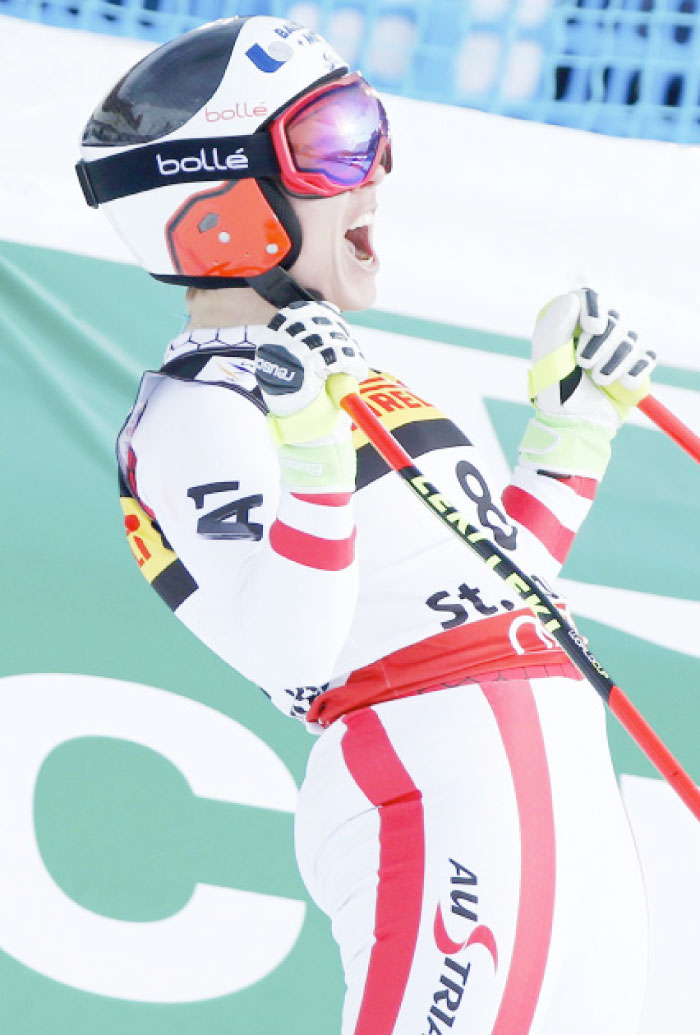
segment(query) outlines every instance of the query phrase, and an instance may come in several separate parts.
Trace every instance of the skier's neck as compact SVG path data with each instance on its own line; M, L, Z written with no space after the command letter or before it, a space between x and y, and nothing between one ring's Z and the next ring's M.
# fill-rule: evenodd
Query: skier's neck
M251 288L241 288L201 289L189 288L186 296L189 318L188 330L221 327L230 327L248 324L267 324L276 310Z

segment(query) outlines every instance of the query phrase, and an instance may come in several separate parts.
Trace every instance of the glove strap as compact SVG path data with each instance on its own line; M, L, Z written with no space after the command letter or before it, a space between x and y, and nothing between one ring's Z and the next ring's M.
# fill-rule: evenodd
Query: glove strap
M573 337L562 346L536 361L529 372L529 396L531 403L541 391L565 379L576 367L575 349Z
M595 424L569 418L555 418L537 411L537 415L528 423L520 448L520 462L530 469L545 469L552 473L590 477L599 481L603 476L611 455L611 441L615 431Z
M554 384L563 381L576 367L575 347L573 338L560 347L537 361L529 371L529 398L532 403L539 393ZM632 391L615 382L607 387L598 386L609 399L616 411L620 424L624 423L633 407L649 394L651 388L648 377L637 390Z
M651 387L650 380L648 377L639 388L633 391L625 388L616 382L607 387L603 388L603 390L616 410L619 419L621 423L626 420L632 408L636 406L644 398L650 393Z

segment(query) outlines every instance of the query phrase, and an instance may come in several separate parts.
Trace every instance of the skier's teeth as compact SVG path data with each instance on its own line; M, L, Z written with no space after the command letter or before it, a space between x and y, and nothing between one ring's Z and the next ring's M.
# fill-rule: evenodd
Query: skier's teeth
M358 219L353 225L350 229L351 230L359 229L365 226L369 226L373 225L374 221L374 212L367 212Z

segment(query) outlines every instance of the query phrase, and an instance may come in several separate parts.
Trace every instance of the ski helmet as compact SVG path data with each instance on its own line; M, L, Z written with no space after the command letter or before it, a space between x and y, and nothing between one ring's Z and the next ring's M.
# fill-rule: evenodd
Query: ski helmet
M157 280L196 287L255 286L294 263L301 248L301 229L287 195L329 196L366 182L380 163L390 169L389 129L382 104L365 81L350 70L325 40L297 24L271 16L232 17L204 25L154 50L121 79L93 113L84 130L77 173L88 204L103 207L108 219L142 266ZM356 142L348 147L332 140L322 158L309 144L309 125L316 134L328 129L328 108L353 106ZM337 136L344 112L334 115Z

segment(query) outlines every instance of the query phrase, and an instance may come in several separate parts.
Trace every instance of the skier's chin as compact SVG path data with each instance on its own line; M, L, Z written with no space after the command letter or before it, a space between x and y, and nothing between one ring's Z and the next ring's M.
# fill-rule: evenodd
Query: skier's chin
M340 274L337 292L343 299L343 303L335 302L342 310L361 310L373 305L376 300L376 276L379 270L379 261L375 254L368 258L358 258L353 250L346 248L340 265Z
M324 301L330 302L343 311L361 311L375 304L377 294L376 285L376 274L379 268L379 264L375 257L370 265L366 262L360 263L353 257L344 260L333 269L329 267L322 275L300 281L304 287L319 294Z
M359 311L369 308L375 303L377 294L374 277L365 276L362 280L354 279L343 283L342 287L338 292L334 292L335 297L330 300L343 311Z

